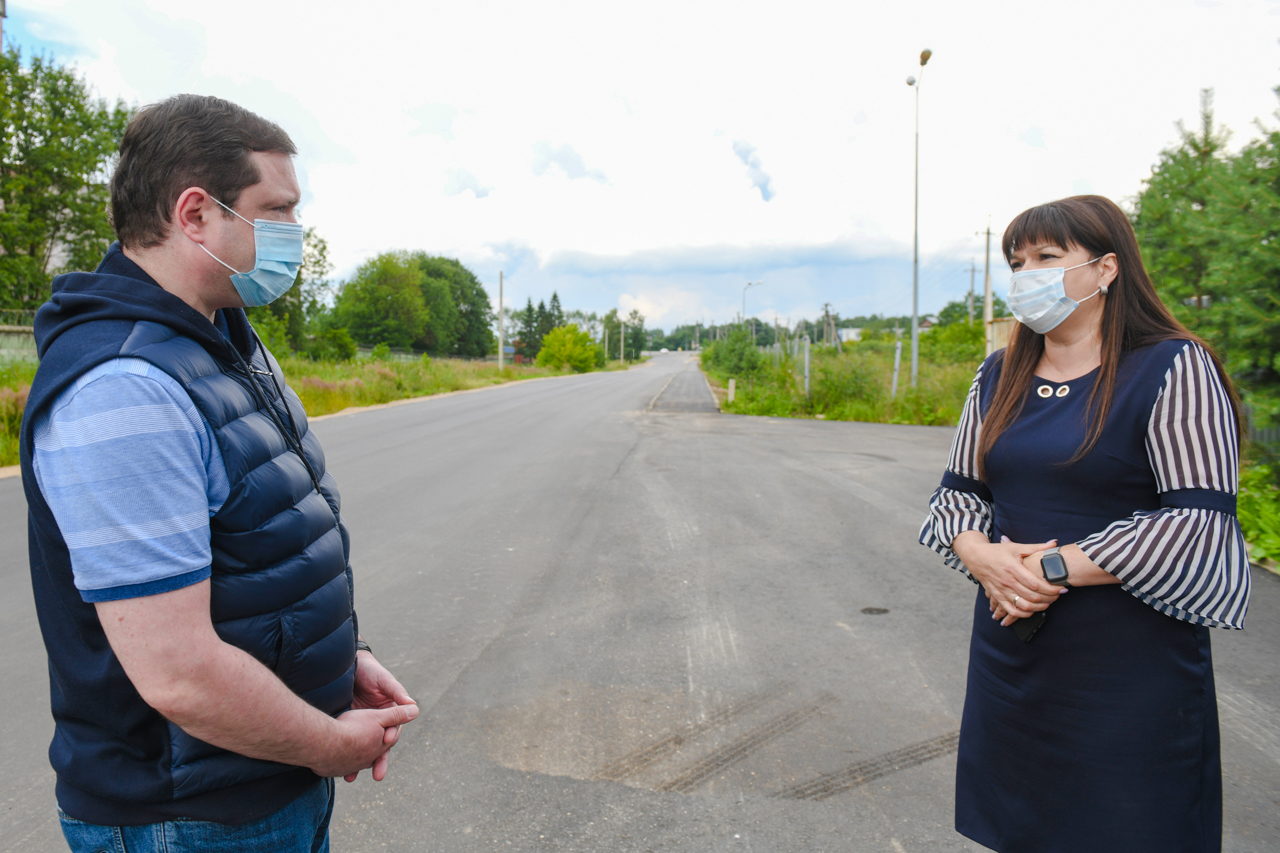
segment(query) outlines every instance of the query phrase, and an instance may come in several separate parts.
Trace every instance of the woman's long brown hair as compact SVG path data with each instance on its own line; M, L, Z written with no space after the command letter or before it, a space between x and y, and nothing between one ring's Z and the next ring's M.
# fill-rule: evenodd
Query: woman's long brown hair
M1116 376L1124 352L1172 339L1193 341L1206 348L1231 399L1238 430L1242 429L1241 406L1236 391L1215 352L1176 320L1159 298L1143 266L1134 231L1123 211L1109 199L1092 194L1053 201L1022 212L1007 228L1001 244L1007 262L1016 250L1045 242L1066 250L1080 246L1094 259L1113 252L1117 258L1118 274L1105 297L1101 323L1101 367L1089 399L1090 424L1084 441L1067 464L1072 464L1087 455L1099 441L1114 397ZM983 420L978 450L979 477L984 479L987 456L999 437L1019 416L1045 348L1043 336L1018 323L1004 352L1001 374L991 403Z

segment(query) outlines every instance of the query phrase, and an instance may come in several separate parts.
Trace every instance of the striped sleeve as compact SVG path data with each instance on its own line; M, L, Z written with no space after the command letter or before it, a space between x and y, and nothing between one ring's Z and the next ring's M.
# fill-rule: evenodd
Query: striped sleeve
M981 413L979 403L980 386L983 370L980 366L973 381L960 418L943 481L931 498L927 515L920 530L919 542L942 556L946 564L974 580L950 545L957 535L968 530L978 530L989 538L993 532L991 496L985 485L977 478L977 450L981 427Z
M1161 510L1138 512L1077 543L1091 560L1123 582L1123 588L1163 613L1185 621L1217 627L1242 629L1250 595L1249 561L1235 506L1238 483L1238 434L1230 398L1207 351L1189 341L1175 359L1151 413L1147 436L1148 455L1161 493Z

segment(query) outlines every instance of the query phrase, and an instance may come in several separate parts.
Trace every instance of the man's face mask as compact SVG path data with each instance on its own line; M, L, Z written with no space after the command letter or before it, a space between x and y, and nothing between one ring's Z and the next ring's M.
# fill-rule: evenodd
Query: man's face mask
M1079 302L1066 297L1064 286L1065 272L1092 264L1098 261L1102 257L1068 268L1059 267L1028 270L1015 272L1011 277L1008 306L1015 319L1039 334L1044 334L1059 326L1081 303L1100 293L1106 293L1105 285Z
M257 219L251 223L219 200L212 199L226 210L254 228L256 262L253 270L242 273L215 256L201 244L201 248L218 262L232 271L230 278L246 307L267 305L283 295L294 284L303 259L303 227L299 224Z

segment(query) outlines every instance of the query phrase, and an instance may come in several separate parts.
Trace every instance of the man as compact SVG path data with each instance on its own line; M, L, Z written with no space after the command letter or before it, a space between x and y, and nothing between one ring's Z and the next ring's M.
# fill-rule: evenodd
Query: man
M293 144L282 128L216 97L181 95L140 110L126 130L111 187L112 219L118 238L95 272L59 276L35 323L41 358L22 426L21 463L29 510L30 558L38 615L49 658L55 735L50 749L64 834L73 850L327 850L335 775L352 780L365 767L380 781L401 726L417 716L417 707L358 637L348 543L336 488L300 403L248 323L243 307L268 303L290 287L302 260Z

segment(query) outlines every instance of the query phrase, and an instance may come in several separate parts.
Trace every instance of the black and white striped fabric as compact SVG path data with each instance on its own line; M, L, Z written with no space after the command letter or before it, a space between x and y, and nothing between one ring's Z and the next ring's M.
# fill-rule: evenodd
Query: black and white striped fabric
M1171 365L1151 414L1146 441L1148 454L1163 502L1160 511L1140 511L1076 543L1092 561L1121 580L1124 589L1160 611L1181 620L1217 627L1242 628L1250 591L1249 561L1241 529L1234 513L1215 508L1212 492L1222 493L1222 506L1232 502L1238 488L1238 439L1230 400L1209 355L1198 345L1188 342ZM946 564L972 577L949 545L964 530L978 530L990 537L993 531L991 503L978 494L941 487L933 495L919 541L944 557ZM982 419L979 396L983 370L979 369L966 400L948 463L948 471L967 479L977 480L977 451Z

